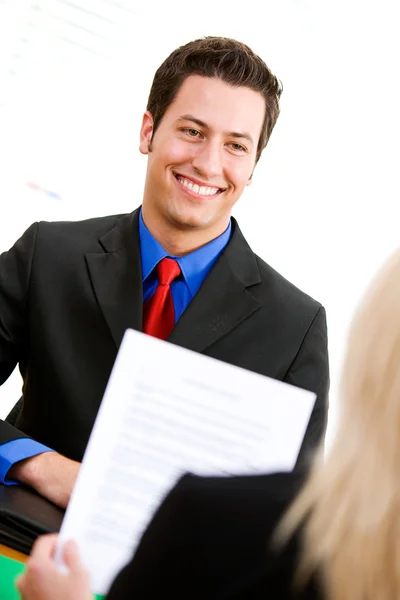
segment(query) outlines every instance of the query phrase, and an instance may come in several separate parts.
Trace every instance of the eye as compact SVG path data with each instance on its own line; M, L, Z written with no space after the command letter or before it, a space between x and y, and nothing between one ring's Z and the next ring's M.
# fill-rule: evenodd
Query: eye
M181 130L189 136L189 137L196 138L201 136L201 133L197 130L193 128L184 128Z
M242 153L247 152L247 150L243 145L236 143L231 143L230 145L232 149L236 152Z

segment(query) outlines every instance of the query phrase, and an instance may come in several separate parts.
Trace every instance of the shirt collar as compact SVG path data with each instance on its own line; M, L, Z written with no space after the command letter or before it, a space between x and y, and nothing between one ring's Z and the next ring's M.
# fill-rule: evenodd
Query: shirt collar
M153 271L156 266L163 258L168 256L177 260L186 283L192 296L196 294L218 257L228 242L231 234L231 221L227 228L221 235L200 248L182 257L177 257L169 255L160 243L155 239L146 226L143 220L142 213L140 209L139 220L139 232L142 272L142 283L146 280Z

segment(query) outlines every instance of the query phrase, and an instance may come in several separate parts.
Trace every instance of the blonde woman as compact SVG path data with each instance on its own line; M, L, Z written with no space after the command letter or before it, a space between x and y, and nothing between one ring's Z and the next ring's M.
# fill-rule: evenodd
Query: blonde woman
M181 479L162 504L149 526L133 559L117 578L108 596L108 600L167 598L191 600L196 599L254 600L258 599L391 600L400 598L400 252L397 252L379 272L365 298L351 328L341 388L341 421L334 445L327 460L323 463L321 452L306 483L297 475L291 473L249 477L203 478L188 475ZM37 541L27 572L18 583L24 600L90 600L87 577L76 550L72 545L67 549L66 558L71 570L68 576L59 575L51 558L56 538L49 536Z

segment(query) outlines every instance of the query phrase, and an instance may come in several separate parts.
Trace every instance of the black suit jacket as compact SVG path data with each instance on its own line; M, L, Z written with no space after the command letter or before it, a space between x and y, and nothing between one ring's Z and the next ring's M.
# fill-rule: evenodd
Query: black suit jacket
M23 405L14 426L0 421L0 443L29 436L49 446L65 456L81 461L122 336L127 328L142 330L142 298L141 265L138 231L138 209L131 214L105 217L76 222L34 223L10 250L0 255L0 383L4 382L18 363L23 379ZM233 219L231 239L193 300L183 314L168 341L227 362L316 392L318 396L302 448L302 457L317 444L325 429L327 409L328 365L325 311L321 305L292 285L253 253Z
M177 600L311 600L321 600L322 596L319 581L315 575L300 591L295 587L293 581L301 550L301 537L298 533L287 545L279 549L272 543L272 536L279 521L300 487L303 479L294 473L280 473L271 475L224 478L204 478L187 475L180 480L161 505L144 534L133 559L115 580L106 600L155 600L161 598L173 598Z

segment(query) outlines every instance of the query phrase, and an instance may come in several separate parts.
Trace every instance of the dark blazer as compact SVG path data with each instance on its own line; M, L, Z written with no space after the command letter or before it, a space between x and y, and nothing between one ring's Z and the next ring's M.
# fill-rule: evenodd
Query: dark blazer
M131 214L105 217L76 222L34 223L9 251L0 255L0 383L4 383L18 362L23 379L23 405L14 425L0 421L0 444L18 438L30 436L70 458L81 461L125 328L142 329L142 294L140 250L138 235L138 209ZM328 370L326 321L324 307L291 284L253 253L233 219L231 239L203 284L172 332L168 341L227 362L316 392L318 396L307 431L301 454L302 459L318 443L325 429L327 408Z
M271 475L224 478L201 478L187 475L180 480L161 505L144 534L132 561L117 575L106 600L154 600L164 598L199 600L321 600L322 596L317 576L298 592L293 584L294 575L301 549L301 541L299 533L282 549L278 549L271 539L279 520L299 489L302 479L294 473L280 473Z

